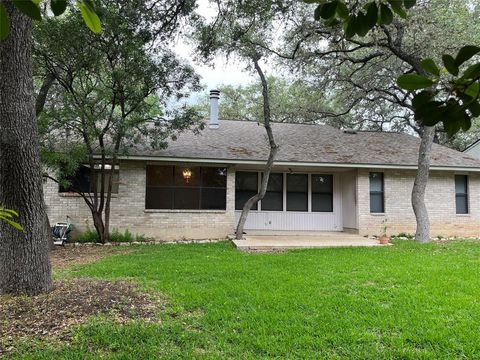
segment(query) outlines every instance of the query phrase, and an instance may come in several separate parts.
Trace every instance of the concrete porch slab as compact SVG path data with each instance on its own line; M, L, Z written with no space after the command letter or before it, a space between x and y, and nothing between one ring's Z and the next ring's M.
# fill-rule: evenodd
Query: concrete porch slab
M341 232L315 232L301 233L293 232L287 235L285 231L278 234L274 233L266 234L248 234L241 240L233 240L234 245L240 250L248 251L259 250L265 251L272 250L285 250L292 249L315 248L350 247L363 247L384 246L379 244L378 240L374 239L370 239L356 234Z

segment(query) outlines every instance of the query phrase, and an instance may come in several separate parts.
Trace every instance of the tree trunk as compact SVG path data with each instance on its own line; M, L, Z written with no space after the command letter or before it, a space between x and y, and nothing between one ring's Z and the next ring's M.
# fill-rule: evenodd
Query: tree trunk
M270 149L269 157L264 171L261 186L258 193L256 194L247 201L244 206L237 226L236 233L236 239L243 239L244 226L248 216L249 212L254 204L263 199L265 195L271 170L273 166L275 157L279 147L275 147Z
M253 60L255 68L261 80L262 85L263 107L264 127L267 133L270 149L269 155L263 175L261 186L258 193L249 199L244 206L236 230L236 239L242 239L243 236L244 226L250 210L253 205L264 198L266 191L270 174L274 163L274 160L278 151L278 147L275 142L272 129L270 123L270 118L271 118L269 101L268 86L264 73L258 63L259 58L254 56Z
M99 242L103 244L108 241L108 231L105 226L103 221L102 214L101 212L96 211L92 211L92 215L94 226L99 237ZM107 232L107 235L104 234Z
M32 27L31 20L17 11L10 0L2 0L10 20L11 30L10 35L0 43L0 204L20 212L19 221L25 230L21 233L3 222L0 225L0 293L35 295L52 289L51 269L48 255L49 243L49 235L46 231L45 221L46 215L44 207L38 133L35 114L32 72Z
M415 236L416 242L425 243L430 241L430 227L428 213L425 203L425 192L429 176L430 161L431 150L435 133L435 127L426 127L425 125L422 137L419 152L418 167L412 191L412 206L415 214L417 226Z

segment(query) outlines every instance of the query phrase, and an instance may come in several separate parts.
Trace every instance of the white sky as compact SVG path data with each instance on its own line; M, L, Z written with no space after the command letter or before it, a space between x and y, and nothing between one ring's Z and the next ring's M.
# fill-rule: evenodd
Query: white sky
M179 56L187 60L201 77L201 82L205 88L203 93L208 93L210 89L214 89L223 84L235 85L246 84L256 79L252 74L245 70L245 64L237 60L233 59L228 60L223 56L217 55L209 65L201 64L194 61L193 50L191 46L181 36L176 42L174 50ZM208 19L212 19L216 14L215 8L211 6L208 0L199 0L197 12L201 15ZM197 96L194 95L189 101L196 102Z

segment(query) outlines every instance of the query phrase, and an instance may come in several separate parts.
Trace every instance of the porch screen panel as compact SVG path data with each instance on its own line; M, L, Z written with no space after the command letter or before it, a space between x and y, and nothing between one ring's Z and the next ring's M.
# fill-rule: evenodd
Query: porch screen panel
M283 173L270 173L269 179L265 196L261 201L261 210L272 211L283 211Z
M375 172L369 173L370 187L370 213L384 213L384 178L383 173Z
M257 194L258 188L258 172L236 172L235 181L235 210L242 210L244 205L248 199ZM253 210L257 210L258 206L254 204L251 209Z
M226 168L210 167L155 166L148 165L146 171L147 178L146 191L146 209L212 210L222 210L226 209L226 178L227 172Z
M174 191L174 166L147 166L146 171L146 209L173 209Z
M226 209L226 188L227 172L226 168L208 167L201 168L202 183L201 192L201 209L209 209L211 210Z
M308 174L287 174L287 211L299 211L308 212Z
M200 195L201 173L201 169L198 167L181 167L175 166L174 169L174 202L173 209L182 209L186 210L191 209L200 209ZM183 171L187 169L191 170L191 177L187 180L183 176Z
M312 212L333 212L333 175L317 174L312 174Z

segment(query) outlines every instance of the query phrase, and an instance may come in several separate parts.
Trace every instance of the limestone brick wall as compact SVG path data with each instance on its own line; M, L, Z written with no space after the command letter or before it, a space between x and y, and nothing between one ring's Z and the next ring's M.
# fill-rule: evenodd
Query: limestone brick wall
M145 210L146 174L146 162L134 161L125 161L120 164L120 178L119 191L112 200L111 217L111 230L116 228L122 231L128 228L131 232L140 234L160 240L191 239L210 239L223 238L233 233L234 225L235 177L235 168L228 168L227 179L227 205L225 210ZM81 197L70 194L58 194L58 185L49 179L44 186L47 209L51 223L64 220L66 215L70 216L77 230L82 231L86 229L87 225L93 228L90 211Z
M387 219L389 234L397 234L402 232L415 233L415 219L411 203L411 193L414 181L415 171L362 169L358 171L358 204L359 232L363 235L376 235L380 233L383 219ZM426 190L426 202L430 219L432 236L480 236L480 175L473 173L461 173L469 175L469 214L463 215L456 214L455 197L454 172L448 172L432 171ZM378 171L384 173L385 214L371 214L369 199L369 171Z

